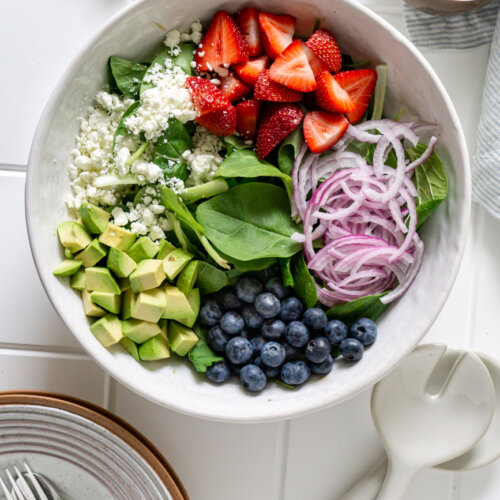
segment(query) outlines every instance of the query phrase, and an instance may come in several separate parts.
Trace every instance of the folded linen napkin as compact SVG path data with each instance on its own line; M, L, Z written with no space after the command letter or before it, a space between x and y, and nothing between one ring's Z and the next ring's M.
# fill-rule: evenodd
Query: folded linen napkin
M500 218L500 0L494 0L481 9L465 14L448 17L433 16L419 11L405 4L405 21L411 39L419 48L453 50L468 49L487 44L491 44L490 54L483 93L481 114L477 134L477 148L472 158L472 187L473 199L481 204L495 216Z

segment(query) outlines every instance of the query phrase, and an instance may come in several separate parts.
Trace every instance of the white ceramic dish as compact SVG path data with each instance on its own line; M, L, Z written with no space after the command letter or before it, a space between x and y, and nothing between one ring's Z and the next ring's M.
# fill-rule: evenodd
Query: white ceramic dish
M57 312L88 353L117 380L148 399L175 410L203 418L240 422L258 422L282 419L300 415L338 403L369 387L379 380L416 346L430 327L445 302L457 273L465 244L470 212L470 182L468 157L464 136L454 108L436 74L417 50L395 29L364 7L351 0L257 1L255 6L278 12L285 12L298 16L298 29L309 33L317 17L325 18L325 24L335 35L342 49L362 58L388 64L390 77L386 113L393 117L401 106L409 117L419 115L422 119L440 124L440 144L438 150L445 162L450 181L449 198L424 228L423 237L426 247L424 263L416 280L406 295L385 314L379 323L380 338L366 353L363 361L350 367L337 362L332 374L292 392L273 384L257 396L246 395L236 381L219 388L198 377L187 363L180 361L139 365L119 347L109 350L102 347L89 331L80 298L65 282L54 277L51 272L62 257L56 235L56 225L68 217L64 201L69 189L67 167L79 124L78 119L90 104L94 95L106 82L106 60L112 54L138 59L159 44L165 36L165 29L184 28L197 16L206 22L219 7L235 12L244 2L223 3L218 0L207 0L200 4L198 0L146 0L128 7L112 19L75 58L50 98L37 129L31 150L26 187L26 209L29 238L35 262L43 284Z

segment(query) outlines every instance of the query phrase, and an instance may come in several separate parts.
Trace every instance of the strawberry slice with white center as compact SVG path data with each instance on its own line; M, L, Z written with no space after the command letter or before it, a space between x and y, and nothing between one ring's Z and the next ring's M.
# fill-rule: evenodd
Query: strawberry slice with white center
M225 11L218 11L213 18L207 32L197 47L194 60L198 71L212 71L218 68L223 67L227 68L232 64L247 61L249 58L249 50L243 34L234 19Z
M329 69L336 73L340 70L342 63L341 53L336 41L333 36L328 30L321 28L316 31L307 41L306 44L315 54L322 61L329 67Z
M220 88L221 92L232 102L238 101L247 95L251 92L251 88L244 84L240 79L236 77L234 73L230 72L227 76L220 79L221 83Z
M328 64L326 64L314 54L314 52L309 49L305 44L304 49L310 66L316 79L322 73L329 70Z
M322 153L332 148L344 134L349 126L349 122L344 116L340 114L321 111L312 111L307 114L304 120L303 130L305 141L312 152L317 154Z
M261 11L259 15L259 23L262 43L267 54L274 60L292 43L295 30L296 21L295 17L288 15L278 15Z
M295 90L303 92L309 92L315 90L317 86L314 73L309 63L306 51L306 47L302 41L297 39L285 49L283 53L274 61L269 70L269 77L273 80Z
M259 75L255 84L254 91L254 97L260 100L279 102L299 102L302 98L302 94L296 91L274 81L269 78L269 70L264 70Z
M263 50L260 33L259 22L259 9L247 7L241 10L236 16L236 20L243 34L248 46L250 57L258 56L262 54Z
M253 140L256 132L259 113L261 105L260 101L252 98L236 104L237 124L236 129L245 140Z
M211 112L195 119L196 122L215 135L223 137L234 134L236 130L236 111L235 106L231 105L224 109Z
M356 106L354 110L347 113L347 117L352 124L356 123L362 118L365 113L376 85L377 79L377 71L370 69L361 69L337 73L334 77L337 82L349 95Z
M356 103L351 98L346 90L345 91L330 72L326 71L317 76L317 82L318 86L315 93L316 101L321 108L327 111L342 113L348 113L356 109Z
M246 62L234 65L233 68L236 73L242 81L249 85L253 87L254 86L259 74L268 67L270 60L268 56L264 55L250 60Z

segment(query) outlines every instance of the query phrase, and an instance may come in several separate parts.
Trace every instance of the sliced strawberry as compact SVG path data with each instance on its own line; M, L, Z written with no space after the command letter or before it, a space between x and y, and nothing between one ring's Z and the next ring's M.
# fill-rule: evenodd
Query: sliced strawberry
M329 67L320 59L304 44L304 48L307 58L308 62L314 75L316 79L322 73L329 70Z
M261 159L265 157L286 137L301 123L303 117L303 113L297 105L293 104L271 103L266 105L263 111L258 125L256 146L258 157Z
M341 53L337 44L337 43L331 33L327 29L320 28L307 40L306 44L315 54L321 60L334 72L338 72L340 70L342 63Z
M252 140L255 136L260 108L261 106L261 102L252 98L241 102L236 105L237 123L236 130L247 140Z
M340 114L321 111L312 111L307 114L304 120L303 131L305 140L311 151L318 154L328 150L343 136L349 126L349 122L344 116Z
M254 97L260 100L279 102L299 102L302 98L302 94L270 79L268 70L264 70L259 75L255 84L254 91Z
M288 87L301 92L308 92L316 89L317 86L314 73L308 61L304 43L298 39L290 45L283 52L275 61L271 66L269 70L269 75L271 79Z
M234 65L233 68L236 73L242 81L246 83L247 85L254 86L258 76L260 72L268 67L269 63L269 57L264 55L250 60L246 62Z
M195 58L196 68L200 71L212 71L217 68L222 67L227 67L234 63L243 62L248 60L249 56L248 46L240 29L232 17L226 11L218 11L213 17L207 32L196 49Z
M334 77L337 82L349 95L356 105L355 109L347 114L347 117L351 123L356 123L362 118L365 113L376 85L377 79L377 71L370 69L361 69L337 73Z
M220 89L223 94L232 102L238 101L247 95L251 92L251 88L245 84L231 72L225 77L221 78L221 82Z
M198 117L195 121L202 126L215 135L220 136L226 136L234 134L236 130L236 109L231 103L227 108L211 112L202 116Z
M346 90L343 89L334 77L327 70L317 77L317 82L318 86L315 93L317 103L323 110L341 113L348 113L356 109L356 105L349 95Z
M216 111L228 108L231 104L229 100L218 87L206 79L199 77L186 77L186 85L191 94L192 101L200 117L201 116Z
M309 92L311 93L306 93L303 95L303 99L301 103L308 111L321 110L316 100L315 93L316 92Z
M247 43L249 50L249 56L251 57L260 55L263 51L263 48L261 40L259 24L259 12L257 8L243 8L237 15L236 19Z
M262 12L259 15L259 21L262 43L266 52L272 59L276 59L285 49L289 45L292 43L295 30L296 19L292 16L286 15L278 15L270 13Z

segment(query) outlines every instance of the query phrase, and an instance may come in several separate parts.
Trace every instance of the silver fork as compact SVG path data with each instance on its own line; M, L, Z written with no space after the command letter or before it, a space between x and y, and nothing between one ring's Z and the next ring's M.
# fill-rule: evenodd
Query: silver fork
M6 500L48 500L48 498L44 492L39 482L26 462L23 463L26 470L26 474L32 484L31 487L15 465L13 468L17 476L17 481L13 476L9 469L5 470L8 479L12 488L12 494L8 489L7 485L0 476L0 486L4 493Z

